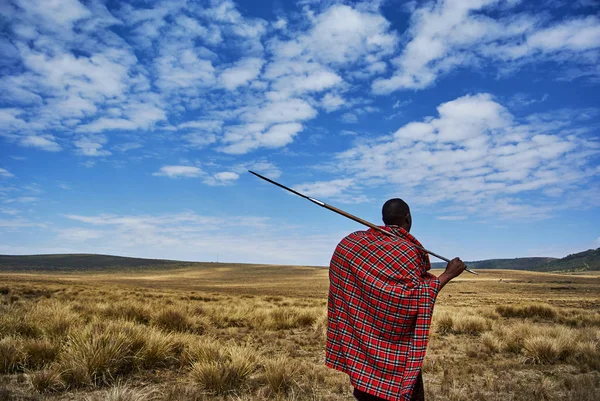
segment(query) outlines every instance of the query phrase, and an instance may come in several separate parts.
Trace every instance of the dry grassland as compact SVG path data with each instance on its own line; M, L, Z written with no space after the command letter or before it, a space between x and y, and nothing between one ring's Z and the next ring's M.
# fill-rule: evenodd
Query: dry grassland
M212 267L161 272L84 274L34 274L0 273L0 400L151 400L162 401L197 400L353 400L346 375L324 368L326 318L327 274L326 268L216 264ZM482 272L478 277L464 275L447 286L438 297L428 353L423 368L428 401L445 400L563 400L596 401L600 392L600 276L562 275L498 270Z

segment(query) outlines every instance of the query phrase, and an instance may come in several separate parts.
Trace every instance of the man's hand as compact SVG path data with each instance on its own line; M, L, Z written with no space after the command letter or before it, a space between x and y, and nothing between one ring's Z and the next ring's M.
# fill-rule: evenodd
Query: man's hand
M458 276L466 269L466 265L464 263L461 259L457 257L450 261L447 265L445 270L438 278L440 282L440 289L446 285L449 281Z

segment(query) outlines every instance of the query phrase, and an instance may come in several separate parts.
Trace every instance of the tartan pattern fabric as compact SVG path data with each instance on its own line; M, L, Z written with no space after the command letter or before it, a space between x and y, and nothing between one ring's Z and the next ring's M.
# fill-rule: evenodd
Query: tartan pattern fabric
M391 237L372 229L351 233L339 243L331 259L329 274L328 321L326 359L327 366L348 373L352 385L362 391L390 401L409 401L425 355L434 303L440 286L439 280L428 272L430 265L428 254L414 247L421 244L402 228L395 226L381 227L395 234L401 238Z

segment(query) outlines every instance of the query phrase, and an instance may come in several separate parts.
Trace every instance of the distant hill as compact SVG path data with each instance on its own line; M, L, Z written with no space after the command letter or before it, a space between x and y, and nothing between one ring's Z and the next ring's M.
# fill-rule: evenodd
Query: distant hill
M170 260L137 258L95 254L43 254L39 255L0 255L0 271L30 270L35 271L41 270L46 271L57 270L66 271L89 270L109 270L113 269L126 270L138 270L150 268L175 268L196 264L192 262L174 261Z
M499 269L522 270L536 270L536 268L540 266L556 260L556 258L544 257L530 257L526 258L500 259L494 259L465 262L469 267L475 269ZM446 266L446 262L431 263L433 268L443 268Z
M591 249L580 253L572 254L560 259L556 258L542 257L503 259L494 259L478 261L470 261L465 263L470 267L474 269L499 269L526 270L550 272L559 271L563 272L568 271L596 271L600 270L600 248L595 250ZM444 262L431 263L433 268L444 268L447 264Z
M91 270L95 271L108 270L126 270L169 269L187 267L198 267L219 266L214 263L208 262L193 262L125 257L94 254L49 254L47 255L0 255L0 271L72 271ZM555 271L600 271L600 248L572 254L561 259L545 257L516 258L512 259L494 259L466 262L468 266L474 269L494 269L527 270L548 272ZM443 268L447 266L445 262L432 263L432 268Z
M542 271L596 271L600 270L600 248L597 248L574 254L569 255L564 258L552 261L543 265L538 266L535 270Z

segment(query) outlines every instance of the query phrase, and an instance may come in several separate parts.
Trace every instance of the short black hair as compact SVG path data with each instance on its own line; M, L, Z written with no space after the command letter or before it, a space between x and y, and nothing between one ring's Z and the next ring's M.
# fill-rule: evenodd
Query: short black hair
M385 202L382 208L382 218L385 225L400 225L405 222L406 215L410 213L409 205L400 198L394 198Z

